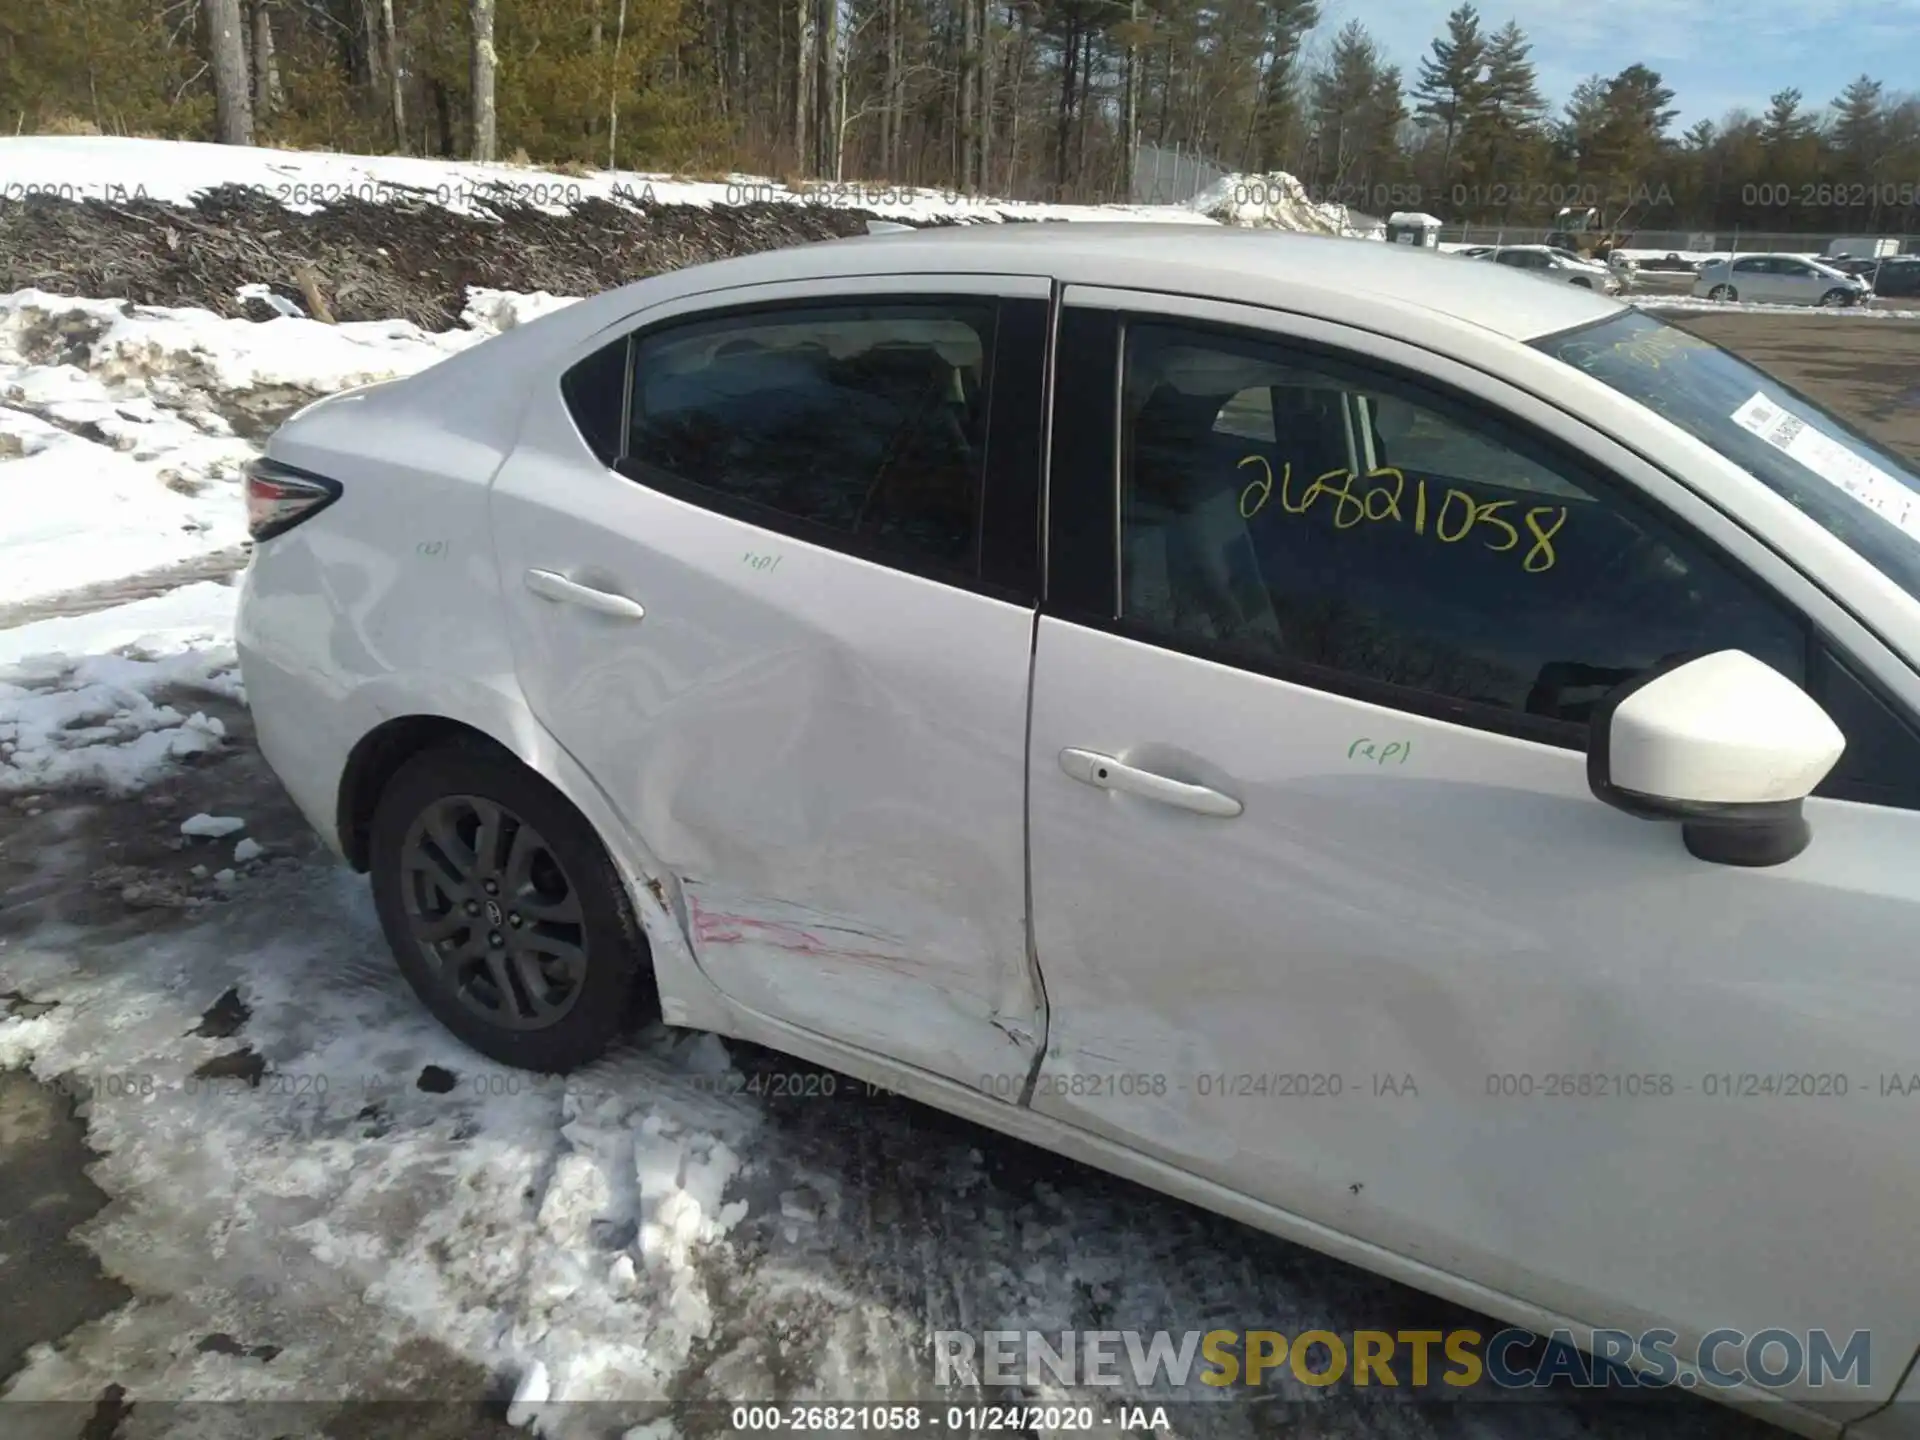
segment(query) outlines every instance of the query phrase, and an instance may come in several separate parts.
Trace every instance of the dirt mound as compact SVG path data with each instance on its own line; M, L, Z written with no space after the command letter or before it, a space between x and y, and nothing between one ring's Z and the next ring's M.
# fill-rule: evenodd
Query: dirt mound
M105 202L38 197L0 203L0 294L31 287L61 294L207 309L227 316L266 319L278 312L268 300L240 298L240 286L264 284L305 313L338 321L405 318L434 331L458 325L468 286L580 296L693 263L862 233L873 214L861 209L779 202L718 206L647 204L631 208L592 198L562 216L510 201L495 203L492 218L458 214L431 202L344 200L309 214L293 213L258 191L232 185L204 193L191 209L145 200Z

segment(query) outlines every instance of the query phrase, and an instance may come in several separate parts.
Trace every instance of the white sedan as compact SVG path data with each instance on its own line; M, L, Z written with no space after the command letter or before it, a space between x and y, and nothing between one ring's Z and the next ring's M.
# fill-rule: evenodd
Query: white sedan
M1544 245L1513 245L1495 247L1476 258L1519 270L1545 280L1610 294L1617 294L1623 286L1622 276L1608 265L1560 248Z
M1602 295L1397 247L1256 232L1105 225L944 229L807 246L678 271L581 302L405 379L320 401L285 424L254 469L240 652L263 751L311 822L370 883L398 964L426 1005L478 1052L542 1071L580 1066L648 1015L787 1050L1541 1332L1675 1334L1681 1381L1808 1434L1890 1435L1920 1404L1887 1406L1920 1345L1920 1094L1909 1095L1920 998L1920 473L1739 358ZM1761 1358L1767 1331L1872 1344L1845 1381Z
M1807 257L1787 254L1750 254L1715 258L1701 265L1692 291L1695 297L1716 300L1808 305L1832 308L1858 305L1872 298L1872 287L1868 281Z

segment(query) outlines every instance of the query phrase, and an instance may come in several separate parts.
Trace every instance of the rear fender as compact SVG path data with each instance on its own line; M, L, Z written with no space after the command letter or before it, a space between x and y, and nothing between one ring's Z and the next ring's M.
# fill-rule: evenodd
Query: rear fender
M350 703L355 732L364 736L394 720L413 717L442 718L470 728L497 743L554 786L576 807L598 834L627 889L650 946L665 1021L676 1026L733 1034L732 1008L695 964L689 934L686 903L678 879L621 817L600 788L512 691L445 673L371 680L354 690Z

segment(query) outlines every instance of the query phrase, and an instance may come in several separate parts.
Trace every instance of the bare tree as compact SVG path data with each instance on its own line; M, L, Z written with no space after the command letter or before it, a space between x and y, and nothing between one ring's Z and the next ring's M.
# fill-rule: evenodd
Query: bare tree
M838 175L840 163L838 148L840 133L837 119L840 90L837 77L840 66L839 0L821 0L817 117L815 130L818 137L816 173Z
M814 103L814 76L813 53L814 45L813 0L796 0L796 54L794 76L794 94L793 137L796 169L806 170L809 152L809 113Z
M253 145L253 114L249 85L247 41L239 0L207 0L206 7L210 46L210 62L215 88L217 138L221 144Z
M253 110L256 121L269 119L284 106L284 95L273 33L271 0L252 0L251 11Z
M395 21L393 0L381 0L381 13L384 31L392 124L396 151L405 154L408 150L403 81L403 63Z
M620 76L620 55L623 47L627 0L619 0L619 4L608 91L609 132L607 169L617 169L618 120L619 100L622 88Z
M495 0L468 0L471 32L472 149L471 159L489 163L497 158L497 120L495 98L495 80L497 57L494 45Z
M1134 175L1137 168L1140 121L1139 106L1142 83L1142 72L1140 48L1140 0L1131 0L1125 59L1124 96L1120 153L1121 157L1123 196L1131 200Z
M978 83L979 109L977 124L976 164L975 175L977 186L991 190L991 162L993 138L994 90L996 71L995 63L997 44L993 27L993 12L989 0L977 0L979 11Z
M961 53L958 80L958 127L957 186L964 193L974 193L977 188L973 173L973 160L975 145L975 104L979 70L979 10L975 0L961 0Z

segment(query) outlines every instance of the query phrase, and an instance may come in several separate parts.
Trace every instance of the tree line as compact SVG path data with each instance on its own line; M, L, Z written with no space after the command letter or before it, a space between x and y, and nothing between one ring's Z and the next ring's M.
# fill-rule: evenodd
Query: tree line
M84 0L0 0L0 101L15 132L69 129L254 143L719 175L739 172L1062 201L1125 200L1141 145L1190 151L1231 172L1291 172L1314 198L1374 214L1419 208L1453 224L1545 226L1564 205L1629 228L1908 234L1920 227L1920 99L1863 74L1835 97L1780 90L1762 106L1675 131L1675 92L1646 64L1587 78L1558 109L1543 97L1525 30L1462 3L1406 72L1359 20L1325 34L1318 0Z

